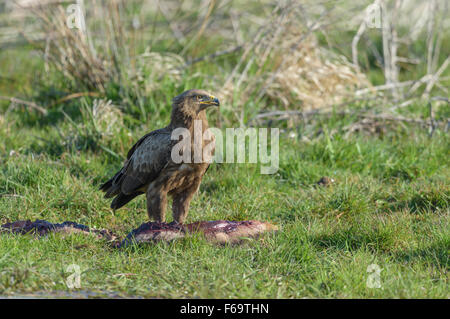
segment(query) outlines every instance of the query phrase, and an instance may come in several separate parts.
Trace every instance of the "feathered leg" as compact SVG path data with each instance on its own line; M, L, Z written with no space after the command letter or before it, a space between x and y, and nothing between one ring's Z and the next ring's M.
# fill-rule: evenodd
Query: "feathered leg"
M161 189L157 191L149 189L147 192L147 210L150 220L154 220L157 222L165 222L165 213L167 205L167 193Z
M200 184L200 180L193 185L184 191L178 194L174 194L172 208L174 221L181 224L185 221L189 211L190 202L198 189Z

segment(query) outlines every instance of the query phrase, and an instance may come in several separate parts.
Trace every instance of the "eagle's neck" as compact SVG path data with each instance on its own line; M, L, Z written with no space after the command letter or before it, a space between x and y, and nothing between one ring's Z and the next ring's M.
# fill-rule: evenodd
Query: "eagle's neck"
M200 111L199 113L195 113L183 112L183 108L173 108L171 116L171 121L169 125L171 129L182 127L189 129L191 132L194 128L194 120L198 120L202 121L202 132L209 128L206 116L205 110Z

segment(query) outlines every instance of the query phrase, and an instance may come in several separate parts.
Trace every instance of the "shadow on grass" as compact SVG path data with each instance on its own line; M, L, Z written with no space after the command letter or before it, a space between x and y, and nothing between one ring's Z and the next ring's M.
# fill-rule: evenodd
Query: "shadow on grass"
M68 298L73 299L86 299L97 298L120 299L124 298L129 299L140 299L145 298L140 296L128 295L126 293L103 290L93 291L95 290L82 290L70 291L58 290L56 291L38 291L26 293L15 293L11 295L0 295L0 299L53 299L57 298L66 299ZM150 297L145 297L147 298L152 298Z
M62 110L72 119L76 121L81 118L80 106L74 103L70 103L63 107L47 108L48 113L45 117L40 114L27 112L21 115L21 125L32 127L37 127L42 128L48 126L54 126L65 121L65 116Z
M68 151L68 148L60 141L56 141L53 139L48 139L37 137L23 153L27 154L38 154L36 155L44 154L48 155L53 158L60 158L62 154Z
M450 195L448 191L443 191L439 187L426 190L422 190L413 194L402 200L398 200L392 197L387 199L389 203L387 208L392 211L398 211L406 209L413 213L417 213L424 212L428 211L435 212L439 210L444 210L449 209L449 199Z
M214 181L210 181L202 183L201 187L201 191L205 193L207 195L213 195L219 191L220 189L219 185Z
M378 232L367 233L357 229L349 229L330 234L324 234L313 237L312 240L313 244L320 248L332 248L349 251L357 250L362 248L366 248L372 251L387 251L391 243L391 239L387 236Z
M403 251L398 252L393 255L396 261L401 262L406 262L425 261L439 268L444 268L447 272L449 269L449 253L450 248L449 244L444 241L438 241L426 247L422 248Z

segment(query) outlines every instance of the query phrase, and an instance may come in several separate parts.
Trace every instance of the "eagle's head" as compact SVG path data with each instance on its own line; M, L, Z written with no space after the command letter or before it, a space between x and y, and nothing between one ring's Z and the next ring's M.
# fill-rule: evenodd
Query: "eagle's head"
M220 104L219 100L214 96L206 91L198 89L193 89L184 92L173 99L173 110L176 111L181 112L186 115L191 116L195 118L202 111L211 106L219 106Z

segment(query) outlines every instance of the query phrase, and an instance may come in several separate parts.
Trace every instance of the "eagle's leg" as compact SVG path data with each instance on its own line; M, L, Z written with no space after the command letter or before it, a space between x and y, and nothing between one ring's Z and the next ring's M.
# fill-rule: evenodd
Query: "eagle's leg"
M181 224L184 223L188 213L190 204L191 196L187 198L184 196L187 194L178 194L173 196L173 202L172 206L173 212L173 217L174 221Z
M165 213L167 205L167 193L162 190L157 190L157 191L148 189L147 194L147 210L150 220L154 220L157 222L165 222Z
M185 220L188 214L190 203L194 195L199 188L200 182L196 182L192 186L180 193L173 195L173 202L172 206L173 214L173 218L175 222L182 224Z

